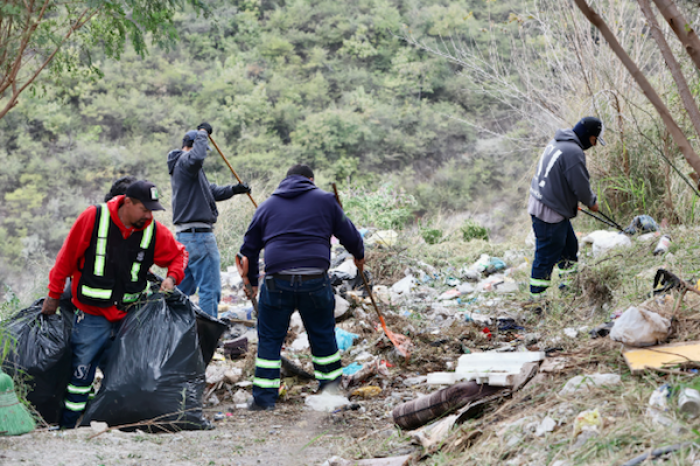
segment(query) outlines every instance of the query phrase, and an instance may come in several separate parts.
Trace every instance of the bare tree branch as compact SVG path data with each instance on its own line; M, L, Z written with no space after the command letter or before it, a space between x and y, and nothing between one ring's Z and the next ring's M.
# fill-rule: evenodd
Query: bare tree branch
M621 46L617 39L600 15L591 9L586 0L573 0L589 21L599 30L608 43L608 44L625 66L640 87L642 91L657 110L669 131L674 141L679 147L686 160L700 176L700 158L690 144L687 138L670 113L668 109L653 87L649 82L641 71Z

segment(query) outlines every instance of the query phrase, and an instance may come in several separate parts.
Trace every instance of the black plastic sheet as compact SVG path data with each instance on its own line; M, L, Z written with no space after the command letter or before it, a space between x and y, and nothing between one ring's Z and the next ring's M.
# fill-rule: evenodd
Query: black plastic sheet
M6 339L2 344L8 344L11 349L3 362L3 370L11 376L17 376L21 379L29 375L27 382L28 390L27 399L49 425L59 423L66 388L70 380L72 354L70 344L70 338L74 317L70 303L62 300L59 313L49 316L41 314L43 298L2 323L3 330L0 334L0 338Z
M105 370L102 386L93 401L89 403L82 424L88 426L91 420L107 422L111 426L132 425L132 430L137 428L153 431L197 430L211 428L210 423L202 416L202 401L205 384L205 365L199 342L196 313L188 298L176 290L166 296L159 293L151 295L146 303L126 316L111 348Z

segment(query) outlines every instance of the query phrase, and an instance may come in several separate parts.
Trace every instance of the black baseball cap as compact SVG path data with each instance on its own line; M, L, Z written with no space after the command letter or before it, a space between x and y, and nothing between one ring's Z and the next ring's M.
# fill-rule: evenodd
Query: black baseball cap
M602 137L605 129L601 120L596 117L589 116L583 118L577 123L573 129L576 134L580 137L595 136L598 142L604 147L606 144Z
M152 211L161 210L165 210L163 206L159 203L159 193L157 188L153 183L146 180L138 180L133 183L126 189L125 196L139 201L148 209Z

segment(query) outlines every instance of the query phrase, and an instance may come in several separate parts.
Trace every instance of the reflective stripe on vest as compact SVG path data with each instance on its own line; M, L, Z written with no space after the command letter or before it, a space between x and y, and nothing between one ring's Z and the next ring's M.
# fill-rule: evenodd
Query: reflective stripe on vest
M94 265L94 275L100 277L104 276L106 262L107 244L107 238L109 230L110 218L111 220L109 210L106 204L101 204L99 224L97 235L96 249L96 253Z
M106 262L107 242L111 217L107 204L101 204L100 215L98 227L94 266L93 272L95 276L101 277L104 276ZM85 296L97 299L110 300L113 290L94 288L83 285L81 291ZM142 250L146 250L150 247L153 237L155 221L154 219L143 232L140 247ZM137 282L141 266L141 262L133 262L131 269L131 282ZM125 293L122 300L127 303L136 301L142 292L130 294Z

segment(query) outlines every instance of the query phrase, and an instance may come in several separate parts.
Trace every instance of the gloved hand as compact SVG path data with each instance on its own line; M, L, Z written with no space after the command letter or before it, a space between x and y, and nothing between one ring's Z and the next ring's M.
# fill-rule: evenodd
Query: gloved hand
M252 191L250 187L249 187L247 183L240 183L236 185L232 185L233 195L239 194L248 194Z
M211 125L208 123L204 122L197 126L197 130L201 130L202 129L206 130L209 135L211 135L213 131L213 129Z

